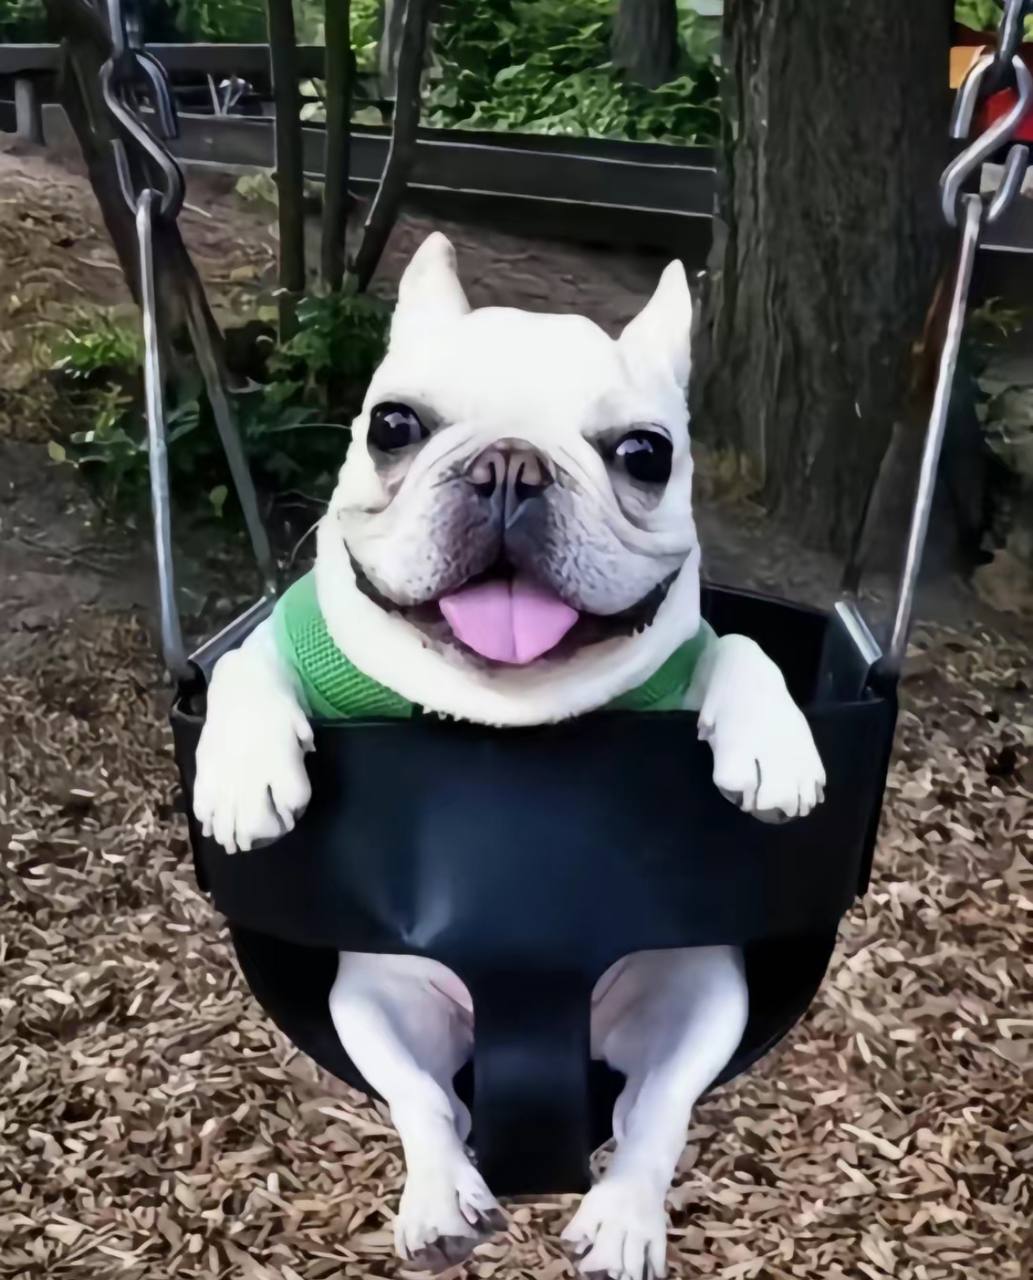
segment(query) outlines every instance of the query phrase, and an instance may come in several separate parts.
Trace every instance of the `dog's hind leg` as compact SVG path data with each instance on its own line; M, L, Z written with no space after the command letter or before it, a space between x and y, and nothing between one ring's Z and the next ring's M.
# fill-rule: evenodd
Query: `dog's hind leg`
M407 1176L395 1224L396 1249L401 1257L421 1269L441 1270L461 1262L475 1246L503 1224L500 1208L466 1153L464 1142L470 1130L470 1115L455 1093L452 1079L472 1053L473 1021L470 997L461 981L443 965L422 958L341 952L329 1008L342 1045L360 1073L388 1104L403 1147Z
M746 1025L748 998L741 954L730 946L638 953L618 963L599 982L593 1004L592 1029L593 1054L627 1077L614 1111L615 1154L605 1175L586 1196L563 1237L579 1252L581 1272L621 1280L637 1280L665 1275L666 1237L665 1199L681 1154L694 1103L734 1054Z

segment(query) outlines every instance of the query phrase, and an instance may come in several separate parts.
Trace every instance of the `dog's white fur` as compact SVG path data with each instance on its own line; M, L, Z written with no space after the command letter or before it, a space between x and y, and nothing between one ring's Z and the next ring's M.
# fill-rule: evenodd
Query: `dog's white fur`
M691 466L685 405L691 304L682 267L668 267L652 300L615 343L586 320L493 310L471 313L456 275L451 245L435 235L418 252L403 279L387 357L375 376L319 537L316 574L320 604L337 645L358 668L415 702L448 715L500 726L553 721L595 709L646 679L699 626L699 556L691 509ZM563 586L599 600L610 582L661 580L676 562L678 573L652 624L639 634L608 639L562 658L543 657L523 668L474 662L456 646L431 642L401 614L385 611L357 586L352 560L401 603L427 596L427 566L448 555L433 504L454 457L515 436L563 467L572 490L581 579ZM747 1019L747 993L741 954L731 947L628 956L599 982L592 1007L592 1052L628 1077L613 1118L617 1149L607 1172L585 1198L564 1235L580 1252L582 1272L629 1280L665 1274L665 1200L695 1101L735 1052ZM498 1206L465 1151L470 1116L455 1095L452 1078L471 1053L474 1019L469 995L454 974L424 959L342 953L329 1003L340 1041L360 1071L387 1101L404 1149L408 1177L395 1223L400 1256L440 1266L458 1260L498 1223ZM310 795L304 757L313 739L297 683L264 623L214 671L199 754L194 809L205 830L232 853L293 828ZM742 808L761 817L804 815L820 801L825 777L807 725L777 669L751 640L727 635L705 650L686 699L713 751L715 784ZM617 497L591 436L608 424L662 423L674 442L673 476L660 502L641 506L635 493ZM447 423L401 477L376 468L364 443L370 409L384 399L419 404Z

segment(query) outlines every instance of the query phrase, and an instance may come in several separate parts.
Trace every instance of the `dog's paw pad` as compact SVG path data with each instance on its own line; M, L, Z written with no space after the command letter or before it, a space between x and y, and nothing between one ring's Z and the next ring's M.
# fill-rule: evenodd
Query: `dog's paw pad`
M506 1216L475 1168L468 1164L451 1176L445 1171L433 1176L410 1176L406 1183L395 1224L396 1251L408 1270L434 1274L458 1265L480 1244L504 1228Z
M661 1280L666 1272L666 1219L663 1202L652 1187L626 1178L604 1179L585 1196L578 1211L562 1234L562 1239L575 1255L579 1273L588 1280Z
M478 1236L460 1236L456 1237L440 1237L426 1244L421 1249L403 1259L403 1270L405 1274L436 1276L451 1270L465 1262L483 1238Z

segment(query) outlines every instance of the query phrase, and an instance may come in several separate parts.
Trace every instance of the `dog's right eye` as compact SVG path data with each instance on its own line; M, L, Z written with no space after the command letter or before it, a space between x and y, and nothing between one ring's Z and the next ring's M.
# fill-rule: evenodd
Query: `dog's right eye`
M383 452L394 452L416 444L427 438L430 434L414 410L400 403L386 403L377 406L371 411L368 439L369 444Z

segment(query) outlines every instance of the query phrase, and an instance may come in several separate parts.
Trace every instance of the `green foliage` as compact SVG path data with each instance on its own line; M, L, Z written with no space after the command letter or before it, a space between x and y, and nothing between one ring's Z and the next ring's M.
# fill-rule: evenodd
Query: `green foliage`
M282 347L267 335L263 379L233 397L246 452L259 484L274 492L289 486L326 487L344 457L349 422L360 407L362 392L386 347L390 312L385 304L369 296L306 297L298 307L299 331ZM146 500L148 477L139 338L104 314L82 314L78 324L60 335L52 344L52 367L82 428L51 447L51 458L79 467L93 482L99 497L110 507L133 506ZM172 491L184 494L206 493L214 515L222 515L230 490L225 462L197 372L183 361L175 378L169 380L167 420Z
M74 382L88 382L100 375L109 375L114 372L120 375L133 374L139 366L142 342L136 328L107 312L92 313L84 310L74 314L72 326L67 327L51 344L52 368Z
M45 40L48 34L46 15L42 0L0 0L0 41L32 42Z
M1028 318L1028 308L1009 307L999 298L993 297L988 299L979 307L970 312L966 325L966 338L978 350L993 350L1021 331Z
M383 302L368 294L343 293L309 296L300 302L297 310L298 332L272 355L268 368L275 378L289 378L301 370L305 376L305 390L311 397L332 379L345 384L361 385L368 381L386 349L390 311Z
M244 200L249 203L256 204L266 203L276 207L278 199L277 190L273 172L268 170L260 170L253 173L247 173L240 176L235 183L235 191Z
M350 14L351 36L352 47L355 54L357 68L360 74L370 74L377 70L377 48L380 32L380 10L381 0L352 0Z
M184 40L235 43L263 42L267 39L266 18L264 0L174 0L174 21Z
M1002 443L1008 444L1014 439L1033 436L1033 392L1023 381L1016 381L1015 361L1001 360L1001 347L1023 330L1030 318L1029 307L1009 307L998 298L991 298L970 313L966 325L967 361L978 390L977 412L983 424L985 438L991 450L1000 453ZM1026 457L1033 456L1026 445Z
M1002 8L1000 0L956 0L955 11L955 20L972 30L979 32L995 31L1001 22ZM1033 39L1033 15L1025 19L1025 33L1027 39Z
M653 92L629 82L609 62L609 45L616 0L504 0L487 7L476 0L451 0L442 10L436 34L440 74L427 102L427 123L444 127L494 128L559 134L613 136L642 140L715 141L719 123L716 39L713 28L686 5L679 7L681 50L677 79Z

